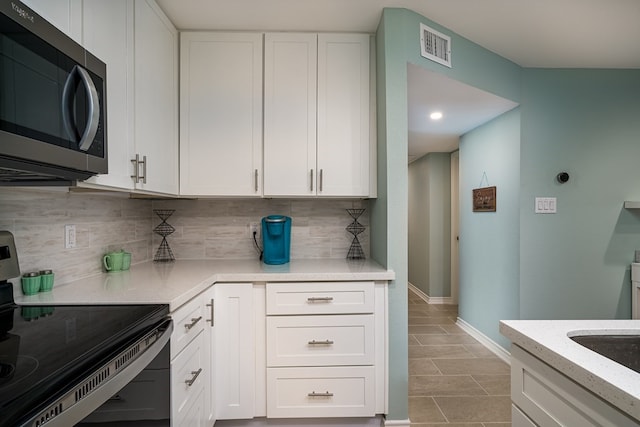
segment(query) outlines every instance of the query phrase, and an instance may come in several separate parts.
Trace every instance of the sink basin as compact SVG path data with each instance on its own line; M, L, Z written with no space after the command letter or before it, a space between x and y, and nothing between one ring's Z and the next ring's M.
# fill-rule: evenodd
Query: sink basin
M640 373L640 335L582 335L580 336L570 336L572 340L585 347L620 364Z

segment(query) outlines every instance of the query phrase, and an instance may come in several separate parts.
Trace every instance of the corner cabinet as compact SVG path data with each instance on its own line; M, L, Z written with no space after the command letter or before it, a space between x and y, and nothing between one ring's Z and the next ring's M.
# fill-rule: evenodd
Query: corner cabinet
M328 196L369 197L370 135L369 121L370 113L370 85L369 34L344 34L266 33L265 38L264 82L265 86L264 127L264 196Z
M261 196L262 192L262 33L249 33L182 32L181 36L180 63L180 194L188 196Z

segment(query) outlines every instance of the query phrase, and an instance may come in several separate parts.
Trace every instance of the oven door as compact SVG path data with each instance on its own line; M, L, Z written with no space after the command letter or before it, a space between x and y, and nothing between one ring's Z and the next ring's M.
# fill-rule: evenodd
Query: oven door
M118 400L118 393L129 384L147 368L153 366L152 362L161 354L169 355L167 349L173 327L171 319L166 319L155 326L153 330L138 338L125 347L115 350L114 357L91 372L87 372L85 376L72 384L58 397L47 405L45 410L39 412L20 426L27 427L67 427L75 425L86 418L86 422L92 422L91 414L109 400ZM163 417L168 424L170 414ZM167 389L166 397L168 406L169 390ZM164 425L154 421L154 425ZM99 418L93 421L104 421Z

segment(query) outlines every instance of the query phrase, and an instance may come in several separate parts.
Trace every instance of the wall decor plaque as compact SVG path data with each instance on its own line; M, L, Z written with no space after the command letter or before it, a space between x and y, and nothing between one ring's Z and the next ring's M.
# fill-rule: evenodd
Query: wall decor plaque
M473 206L473 212L496 212L496 186L491 187L486 187L474 189L472 190L473 194L472 204Z

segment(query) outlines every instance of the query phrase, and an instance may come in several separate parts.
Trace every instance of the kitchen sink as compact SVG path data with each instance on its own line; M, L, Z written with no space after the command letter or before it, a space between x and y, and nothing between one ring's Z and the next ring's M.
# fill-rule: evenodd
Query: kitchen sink
M580 336L570 336L572 340L585 347L620 364L640 373L640 335L582 335Z

